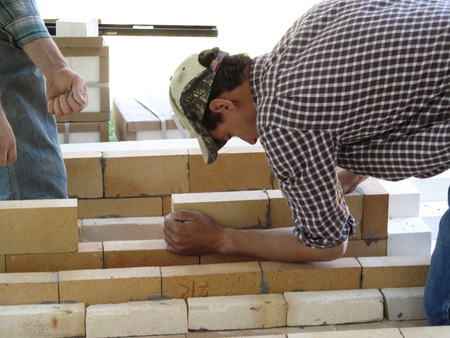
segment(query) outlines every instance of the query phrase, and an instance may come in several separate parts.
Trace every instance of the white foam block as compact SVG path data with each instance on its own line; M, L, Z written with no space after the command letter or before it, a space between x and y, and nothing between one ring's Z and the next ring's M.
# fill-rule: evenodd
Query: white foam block
M389 195L389 218L400 217L416 217L419 215L420 197L420 193L416 186L408 180L404 180L396 182L391 182L383 180L379 180L380 184L385 188Z
M85 143L100 142L100 133L99 131L97 132L71 132L69 135L69 142L67 143ZM65 137L64 133L58 133L59 144L60 143L61 144L65 143Z
M118 304L111 304L91 305L86 310L86 335L91 338L98 337L117 337L140 336L175 334L186 334L188 330L187 327L187 309L185 301L180 299L174 299L170 300L133 302Z
M71 56L70 59L70 67L81 76L83 77L86 82L100 82L100 56Z
M394 321L401 320L420 320L427 319L423 307L423 299L424 287L411 287L409 288L386 288L381 290L384 297L385 310L385 314L388 320Z
M266 294L264 295L250 295L236 296L188 298L188 321L189 329L194 330L199 330L203 329L210 330L249 329L262 328L281 327L286 325L286 303L284 297L280 294Z
M429 255L431 251L431 230L423 220L417 217L412 217L410 218L399 218L389 219L388 224L388 231L387 254L389 256L406 256Z
M129 218L117 218L95 219L86 219L82 220L82 225L83 237L90 242L103 241L121 241L142 240L163 239L164 237L163 229L164 217L131 217Z
M92 112L90 113L97 112L101 112L101 93L100 88L88 87L88 98L89 102L87 107L82 111L85 112Z
M3 338L10 338L31 337L35 338L44 337L72 337L85 335L85 305L81 303L73 304L49 304L27 305L0 306L0 336Z
M311 326L337 324L381 321L383 318L383 300L382 295L377 289L358 289L356 290L348 290L326 291L304 292L290 292L284 293L288 308L287 317L287 326Z
M92 18L87 20L69 19L60 19L56 21L56 36L61 37L89 37L98 36L98 18Z

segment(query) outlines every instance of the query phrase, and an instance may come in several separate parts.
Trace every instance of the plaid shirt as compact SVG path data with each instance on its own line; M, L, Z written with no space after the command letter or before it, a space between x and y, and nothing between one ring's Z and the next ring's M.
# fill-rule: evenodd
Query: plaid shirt
M280 183L280 187L293 213L296 235L307 247L324 248L340 244L355 232L355 222L348 209L336 176L336 165L357 174L368 175L389 180L399 180L413 176L424 178L438 174L450 167L450 1L409 0L333 0L320 3L294 24L270 53L255 58L250 73L251 90L258 112L257 127L270 164Z
M41 38L51 38L40 16L34 0L0 0L0 29L6 32L19 47L20 47L34 40Z

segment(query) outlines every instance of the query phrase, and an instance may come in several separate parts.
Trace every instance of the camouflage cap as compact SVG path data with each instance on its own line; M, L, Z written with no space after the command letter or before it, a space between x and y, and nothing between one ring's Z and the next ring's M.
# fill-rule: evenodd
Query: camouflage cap
M224 146L226 142L212 138L212 137L203 125L203 118L217 70L224 57L229 54L220 51L209 67L202 66L198 60L199 54L192 55L185 59L176 70L171 79L169 91L169 100L176 115L187 129L192 133L196 135L206 164L213 163L216 159L218 154L218 150Z

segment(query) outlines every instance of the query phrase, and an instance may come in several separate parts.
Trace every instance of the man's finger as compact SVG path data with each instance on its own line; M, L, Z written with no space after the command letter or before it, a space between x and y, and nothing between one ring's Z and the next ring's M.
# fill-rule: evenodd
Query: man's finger
M16 162L17 160L17 151L15 146L13 146L8 152L6 162L6 164L12 164Z
M73 98L78 104L82 106L87 105L88 100L87 99L87 87L85 83L82 79L78 78L75 78L72 88L71 94L72 93L73 94Z

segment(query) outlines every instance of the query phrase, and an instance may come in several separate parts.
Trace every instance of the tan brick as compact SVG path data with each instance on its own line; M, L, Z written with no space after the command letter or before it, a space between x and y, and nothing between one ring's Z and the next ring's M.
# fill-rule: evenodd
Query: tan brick
M167 243L162 239L157 240L145 240L123 241L116 241L104 242L105 268L120 268L146 266L163 266L199 264L199 256L183 256L172 253L167 250Z
M81 337L85 336L85 304L49 304L27 305L20 305L0 306L0 331L3 338L31 337L36 338L59 337Z
M101 152L95 151L90 152L67 152L63 154L68 180L68 194L70 197L87 198L94 198L103 197L103 181Z
M347 250L344 257L361 257L382 256L386 256L387 248L387 239L380 239L378 240L349 240Z
M261 294L261 270L258 262L247 262L245 263L230 263L203 265L161 267L162 283L162 295L174 298L204 297L211 296L242 295Z
M0 305L38 304L41 303L59 303L58 290L58 272L37 272L35 273L6 273L0 274Z
M187 193L189 189L188 160L187 150L178 150L167 149L163 150L148 150L124 152L105 152L105 168L104 172L105 188L105 197L136 197L169 195L175 193Z
M6 255L6 270L8 273L13 272L47 272L68 270L89 269L99 269L103 268L103 251L101 242L88 242L84 243L79 243L79 248L78 252L68 253L51 253L16 255Z
M255 191L244 191L222 192L205 193L175 194L172 195L172 210L186 209L199 211L214 218L221 226L231 228L264 228L266 224L266 215L268 203L268 196L262 191L259 190Z
M341 290L356 289L360 287L361 267L356 258L342 258L337 260L326 262L296 263L264 262L260 263L263 271L265 292L276 293L280 293L292 291L309 291L332 290Z
M270 219L270 228L290 227L294 226L294 222L292 217L292 213L283 195L282 194L281 190L266 190L270 203L270 211L269 215Z
M162 211L163 209L162 215L164 216L169 214L172 210L172 200L171 196L166 196L162 197Z
M213 164L205 165L203 158L199 149L189 149L190 165L190 193L223 191L240 190L273 189L272 172L266 160L264 151L261 146L250 146L248 147L225 147L221 150L218 158Z
M88 219L82 220L82 231L84 239L88 241L120 241L139 240L160 239L164 238L163 228L164 218L162 217L131 217L127 218Z
M354 217L356 224L356 233L351 236L352 239L361 239L361 227L363 215L363 210L364 196L357 192L352 192L344 196L346 202L349 208L350 213Z
M282 194L281 190L277 189L275 190L267 190L266 192L268 195L270 203L270 220L271 228L289 227L294 226L294 222L292 218L292 213L287 203ZM361 238L360 229L362 218L363 196L357 193L353 193L345 195L345 199L352 215L355 219L357 226L357 233L352 237L357 238Z
M92 270L81 270L65 271L59 272L60 280L59 284L60 298L60 303L75 302L85 303L87 306L95 304L119 303L136 300L145 300L161 295L161 279L159 267L142 267L140 268L112 269Z
M77 201L73 199L62 199L60 200L36 200L14 201L4 201L0 202L0 254L46 253L63 252L69 252L78 251L77 206Z
M428 273L430 261L430 256L410 256L400 257L390 256L388 257L362 257L358 259L362 267L362 288L376 288L380 289L385 288L425 286L425 284Z
M147 197L145 198L124 198L82 199L78 200L78 218L83 219L101 218L122 217L142 217L163 216L162 211L162 201L161 197Z
M6 268L5 255L0 255L0 273L4 273L6 272Z
M361 239L376 239L387 238L388 217L389 205L389 195L377 179L369 178L358 186L362 190L364 195L363 202L363 212L361 228Z

